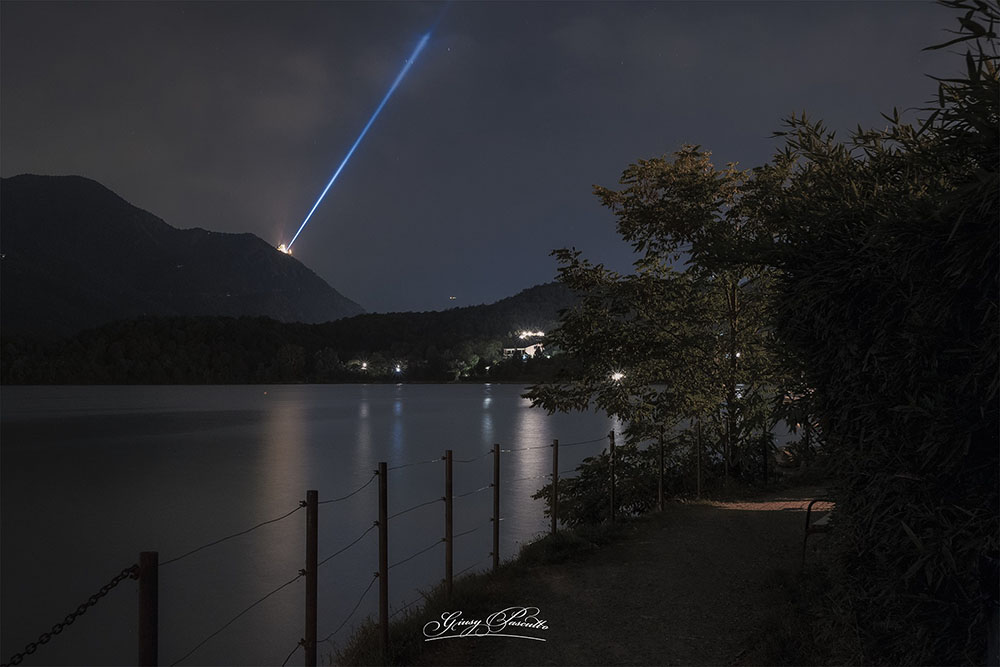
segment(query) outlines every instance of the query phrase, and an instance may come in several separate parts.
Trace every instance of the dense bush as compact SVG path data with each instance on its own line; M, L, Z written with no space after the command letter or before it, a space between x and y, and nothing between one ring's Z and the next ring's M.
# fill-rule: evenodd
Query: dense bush
M857 131L847 143L837 141L819 124L793 118L787 133L789 150L764 169L782 175L783 187L770 213L783 223L773 260L783 271L779 286L779 333L802 358L841 481L835 509L841 569L840 593L852 604L867 662L893 664L982 664L986 625L978 559L998 548L998 308L998 93L995 25L1000 15L997 4L952 2L951 6L967 9L958 40L975 39L976 50L968 54L966 77L942 82L938 102L925 122L914 128L893 117L886 131Z

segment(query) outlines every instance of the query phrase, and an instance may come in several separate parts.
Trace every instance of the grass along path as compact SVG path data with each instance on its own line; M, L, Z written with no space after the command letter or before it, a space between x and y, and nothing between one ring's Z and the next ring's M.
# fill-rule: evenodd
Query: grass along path
M651 515L624 527L612 541L597 547L572 536L533 547L546 553L541 559L529 553L522 563L509 564L496 576L474 578L456 594L454 605L441 607L438 599L393 629L394 639L412 647L399 655L400 662L433 665L620 665L645 664L712 665L750 664L768 616L788 599L779 582L798 571L806 503L825 494L820 487L803 487L749 500L670 503L664 512ZM422 642L421 627L445 610L461 611L464 619L483 619L502 608L535 606L550 629L525 633L546 638L545 642L499 637L475 637ZM341 655L349 662L367 662L361 653Z

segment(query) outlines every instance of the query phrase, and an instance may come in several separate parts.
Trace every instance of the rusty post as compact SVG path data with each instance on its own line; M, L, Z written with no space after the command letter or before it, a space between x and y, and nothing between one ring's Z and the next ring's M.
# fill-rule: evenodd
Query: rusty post
M558 455L559 443L558 439L553 439L552 472L551 516L551 534L555 535L557 531L558 513L558 485L559 481L558 460Z
M615 452L615 434L613 430L609 432L610 450L610 519L611 523L615 523L616 507Z
M495 572L499 569L500 555L499 545L500 543L500 457L501 449L499 443L495 443L493 451L493 461L494 465L493 476L493 550L492 554L493 564L493 571Z
M158 552L140 552L139 569L139 608L138 631L138 666L154 666L158 664Z
M701 468L702 460L702 437L701 422L699 418L697 422L697 464L696 493L696 497L700 499L702 482L702 472Z
M449 449L445 451L445 538L445 569L446 595L450 599L453 588L453 451Z
M660 427L659 440L659 464L658 487L658 509L661 513L664 508L664 427L661 423Z
M317 663L317 613L318 595L317 591L318 571L318 490L307 490L306 499L306 547L305 570L305 610L304 663L306 667L315 667Z
M387 501L387 462L379 462L378 472L379 480L379 506L378 510L379 542L379 568L378 572L379 584L379 617L381 646L383 661L387 663L389 654L388 601L388 524Z

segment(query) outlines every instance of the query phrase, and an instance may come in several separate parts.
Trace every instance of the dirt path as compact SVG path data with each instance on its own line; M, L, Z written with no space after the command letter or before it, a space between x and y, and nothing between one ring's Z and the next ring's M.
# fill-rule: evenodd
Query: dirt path
M497 637L465 638L428 643L422 664L520 665L737 665L778 594L775 589L776 576L797 571L800 555L806 501L823 495L823 490L811 486L751 501L673 504L624 538L570 564L538 566L498 587L490 596L491 609L462 610L464 618L481 618L509 606L537 606L550 629L531 633L545 638L546 642Z

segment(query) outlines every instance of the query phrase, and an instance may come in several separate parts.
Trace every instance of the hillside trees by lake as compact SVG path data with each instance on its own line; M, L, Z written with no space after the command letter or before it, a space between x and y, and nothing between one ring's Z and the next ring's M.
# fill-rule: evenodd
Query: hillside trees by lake
M562 285L540 285L497 303L438 312L367 314L318 325L281 323L267 318L190 317L146 318L117 322L64 339L7 337L0 346L0 368L3 383L140 384L409 381L510 380L545 377L557 362L547 358L504 358L503 348L525 345L516 335L522 330L544 330L555 323L559 310L573 302L572 293Z

